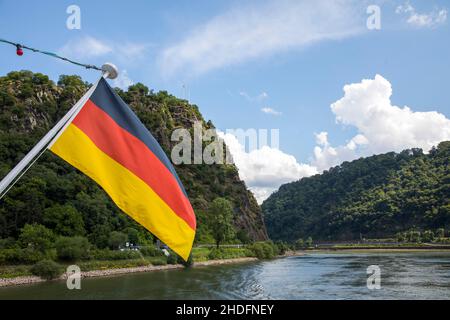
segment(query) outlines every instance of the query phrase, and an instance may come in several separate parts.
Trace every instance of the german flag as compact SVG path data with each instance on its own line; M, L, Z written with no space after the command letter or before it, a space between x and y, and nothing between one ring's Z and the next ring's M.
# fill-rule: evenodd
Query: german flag
M92 94L78 113L49 147L51 151L94 180L105 190L119 208L151 232L185 260L189 257L196 231L196 219L185 190L172 164L156 140L127 105L114 91L102 77Z

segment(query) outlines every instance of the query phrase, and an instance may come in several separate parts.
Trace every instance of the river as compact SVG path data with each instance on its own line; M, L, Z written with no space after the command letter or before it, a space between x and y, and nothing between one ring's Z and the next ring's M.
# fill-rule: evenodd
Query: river
M199 267L186 270L173 270L123 275L114 277L82 279L80 290L67 290L65 282L60 281L5 288L0 288L0 299L450 299L450 252L373 253L360 253L340 252L338 253L311 253L304 256L284 258L266 261L217 266ZM367 269L368 265L378 265L381 270L381 288L372 290L367 289Z

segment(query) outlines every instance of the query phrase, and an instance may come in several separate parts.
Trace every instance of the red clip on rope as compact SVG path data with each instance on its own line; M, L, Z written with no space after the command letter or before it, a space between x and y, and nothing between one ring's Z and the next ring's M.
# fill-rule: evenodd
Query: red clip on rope
M16 53L18 56L22 56L23 54L23 50L21 45L17 45L16 48Z

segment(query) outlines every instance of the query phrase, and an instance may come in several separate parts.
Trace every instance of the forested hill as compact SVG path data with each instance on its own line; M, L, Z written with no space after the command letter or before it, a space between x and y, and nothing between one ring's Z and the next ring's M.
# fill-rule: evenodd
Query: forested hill
M98 185L69 165L49 152L45 152L39 160L0 203L0 238L16 238L25 224L42 224L56 233L67 236L80 235L86 236L90 242L98 247L106 247L109 233L116 231L138 233L140 237L145 236L146 232L117 208ZM27 71L12 72L0 78L0 177L3 177L88 89L89 84L84 82L77 76L61 76L57 84L44 75ZM243 240L265 240L267 237L260 209L252 194L239 178L235 165L205 165L176 165L177 171L184 185L196 213L198 221L197 241L212 242L208 216L210 203L216 198L221 197L228 199L234 208L234 223L237 237ZM172 144L170 139L173 129L182 127L191 129L194 121L202 121L204 129L213 127L213 123L204 121L197 107L175 97L163 91L156 93L141 84L132 85L127 91L116 89L121 97L127 102L159 142L169 156Z
M269 235L272 239L294 240L311 236L316 240L348 240L364 238L377 238L394 236L398 232L417 230L435 230L441 228L450 229L450 171L449 167L450 151L450 142L442 142L428 154L424 154L421 149L406 150L400 153L387 153L344 163L321 174L281 186L278 192L271 195L262 205L264 217Z

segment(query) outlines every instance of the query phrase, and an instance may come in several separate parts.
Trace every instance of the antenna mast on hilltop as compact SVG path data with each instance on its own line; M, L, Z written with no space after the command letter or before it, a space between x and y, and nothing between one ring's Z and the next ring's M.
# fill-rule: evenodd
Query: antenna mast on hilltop
M188 86L184 83L182 84L183 92L184 99L188 101L189 104L190 102L190 92Z

